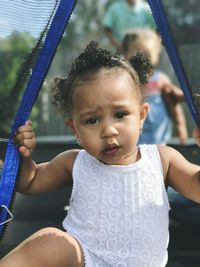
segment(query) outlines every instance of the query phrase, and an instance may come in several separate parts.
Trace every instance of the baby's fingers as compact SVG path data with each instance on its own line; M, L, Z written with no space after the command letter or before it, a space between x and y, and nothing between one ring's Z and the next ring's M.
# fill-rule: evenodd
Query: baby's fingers
M29 138L24 139L17 143L18 148L19 146L19 151L22 156L27 157L31 155L35 147L36 143L35 137L34 133L32 133L32 137L28 139Z
M30 149L24 146L20 146L19 149L20 154L24 157L29 157L32 153L32 149Z
M14 143L16 143L19 147L19 145L23 145L25 140L34 139L35 139L35 133L31 131L30 132L26 132L16 133L13 138Z
M20 134L23 133L29 132L33 132L32 122L31 121L27 121L26 123L18 128L15 133L15 136Z
M30 156L34 149L36 144L35 133L33 132L32 123L31 121L27 121L24 125L18 128L15 133L13 139L13 141L19 148L20 153L25 157Z

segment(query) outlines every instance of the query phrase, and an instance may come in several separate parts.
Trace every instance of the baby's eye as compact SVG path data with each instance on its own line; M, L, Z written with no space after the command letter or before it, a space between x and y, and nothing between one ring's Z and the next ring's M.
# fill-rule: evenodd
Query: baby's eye
M117 112L116 111L115 116L117 119L121 119L128 115L126 112Z
M99 121L98 118L94 117L90 118L86 120L86 124L95 124Z

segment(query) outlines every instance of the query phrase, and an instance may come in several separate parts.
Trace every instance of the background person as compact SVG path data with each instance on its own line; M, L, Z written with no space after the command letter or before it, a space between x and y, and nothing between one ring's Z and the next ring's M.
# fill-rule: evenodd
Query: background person
M131 31L124 36L122 51L126 59L129 59L138 52L143 52L148 56L154 68L153 74L148 83L143 88L144 97L150 106L150 110L143 126L143 132L139 140L140 143L157 144L165 144L169 142L172 136L173 130L173 124L177 133L176 134L181 144L185 144L188 138L187 125L183 109L181 103L184 99L182 91L177 86L173 84L168 75L156 68L159 62L162 45L160 37L154 30L148 29L137 30Z
M155 29L156 27L148 4L141 0L118 0L113 2L108 8L103 19L103 25L105 29L107 36L111 43L116 49L116 50L120 52L122 47L122 42L125 35L127 31L131 29L146 28L151 28Z

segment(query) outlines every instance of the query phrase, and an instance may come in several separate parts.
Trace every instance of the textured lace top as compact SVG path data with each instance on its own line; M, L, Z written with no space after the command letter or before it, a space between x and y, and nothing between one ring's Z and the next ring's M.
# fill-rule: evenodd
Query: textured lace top
M141 159L133 164L127 166L109 165L100 162L96 159L88 154L85 150L81 150L76 158L73 170L73 188L70 203L70 208L67 216L63 222L63 227L81 243L85 256L85 266L90 267L106 267L110 266L117 267L164 267L167 262L167 250L169 235L168 229L169 219L168 215L169 205L163 179L162 166L159 153L155 145L140 145Z

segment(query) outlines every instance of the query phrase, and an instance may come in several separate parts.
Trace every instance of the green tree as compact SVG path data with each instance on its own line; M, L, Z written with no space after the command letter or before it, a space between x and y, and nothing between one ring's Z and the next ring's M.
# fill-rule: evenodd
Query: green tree
M113 0L98 0L94 2L94 0L87 0L83 1L78 1L67 26L64 34L62 38L48 77L54 76L60 73L60 74L65 76L67 71L73 60L83 49L87 45L90 40L94 40L98 42L101 47L112 49L112 47L107 38L104 31L102 23L102 19L104 15L105 11L109 4L113 2Z
M0 101L0 137L7 137L11 127L11 123L13 119L17 107L19 103L19 97L24 89L24 85L21 81L22 77L23 79L22 71L25 67L25 60L30 53L34 42L34 39L29 34L15 31L13 31L11 35L0 39Z

